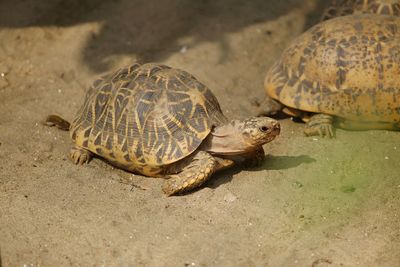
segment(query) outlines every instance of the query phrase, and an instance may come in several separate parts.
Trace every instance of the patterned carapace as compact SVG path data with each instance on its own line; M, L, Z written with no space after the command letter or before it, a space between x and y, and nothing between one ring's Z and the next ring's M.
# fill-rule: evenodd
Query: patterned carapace
M217 126L227 121L222 113L216 98L208 88L187 72L171 68L165 65L151 64L140 65L136 64L129 67L121 69L110 75L101 78L96 81L87 93L84 102L71 126L71 136L77 145L90 151L125 169L151 176L155 176L162 171L162 166L178 161L196 150L210 132L213 126Z
M361 13L368 14L392 15L396 16L400 16L400 0L332 0L332 2L328 8L324 12L321 21L327 20L335 17Z
M394 16L370 15L357 15L340 17L323 22L313 27L296 39L291 46L286 49L280 59L269 71L265 80L265 87L268 95L289 107L308 112L329 114L350 120L372 122L400 122L400 18Z

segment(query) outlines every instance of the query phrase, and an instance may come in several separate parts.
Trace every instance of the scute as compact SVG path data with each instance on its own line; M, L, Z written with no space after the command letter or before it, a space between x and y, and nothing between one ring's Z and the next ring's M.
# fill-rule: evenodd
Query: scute
M212 127L227 122L215 97L208 88L187 72L156 64L135 64L129 67L121 69L96 81L86 94L85 101L72 124L71 129L71 134L76 144L85 148L112 162L116 165L131 170L140 170L145 174L154 175L154 171L159 169L158 167L178 161L195 151L210 132Z
M353 15L333 19L316 25L296 39L291 46L284 51L280 59L269 71L265 80L265 86L268 95L285 105L293 108L310 112L329 114L354 120L379 121L387 122L400 121L400 115L398 111L400 106L400 59L399 55L400 43L400 18L380 15Z
M330 5L325 9L321 18L321 21L327 20L336 17L340 16L344 16L354 14L370 14L389 15L400 16L400 0L332 0Z

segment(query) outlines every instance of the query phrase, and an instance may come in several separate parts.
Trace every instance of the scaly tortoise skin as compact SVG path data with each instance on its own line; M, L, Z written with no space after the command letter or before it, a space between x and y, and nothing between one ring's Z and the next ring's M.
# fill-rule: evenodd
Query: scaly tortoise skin
M69 155L76 164L87 163L94 154L105 159L114 165L123 169L148 176L168 178L162 187L167 196L188 191L204 183L215 171L232 166L237 161L247 160L254 163L265 158L262 145L273 140L280 130L278 122L270 118L251 118L241 121L229 122L223 114L216 98L208 88L187 72L163 65L150 63L142 65L135 64L98 79L88 91L83 104L69 128L71 137L75 144ZM65 121L57 116L48 116L47 124L65 128Z
M300 36L284 51L280 58L267 73L264 84L268 95L285 106L288 114L301 117L307 122L306 135L312 135L333 136L332 122L334 117L339 127L356 130L375 129L399 130L400 116L400 18L392 16L376 15L368 15L354 15L335 18L316 25Z
M321 18L321 22L335 17L348 15L355 14L370 14L389 15L400 16L400 0L332 0L331 4L326 8Z

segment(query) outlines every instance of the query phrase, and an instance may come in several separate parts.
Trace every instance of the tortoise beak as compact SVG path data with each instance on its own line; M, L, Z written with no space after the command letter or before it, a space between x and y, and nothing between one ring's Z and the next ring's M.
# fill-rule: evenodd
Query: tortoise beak
M280 134L281 127L280 129L280 124L277 120L273 127L272 132L274 135L275 133L275 137L276 136Z

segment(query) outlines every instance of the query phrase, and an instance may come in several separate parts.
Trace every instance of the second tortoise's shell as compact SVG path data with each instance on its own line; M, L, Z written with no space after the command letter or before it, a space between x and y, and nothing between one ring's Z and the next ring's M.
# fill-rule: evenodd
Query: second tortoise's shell
M325 10L321 20L325 20L340 16L343 16L353 14L370 14L391 15L400 16L400 0L332 0L330 6Z
M129 67L121 69L112 74L97 80L87 93L84 103L71 126L71 136L77 145L87 149L121 167L148 175L156 175L161 166L175 162L187 156L196 150L210 132L213 125L224 123L226 119L222 113L216 98L208 88L187 72L171 68L165 65L151 64L140 65L136 64Z
M265 87L268 95L289 107L309 112L330 114L352 120L361 121L374 121L387 122L400 121L400 18L380 15L351 15L328 20L313 27L296 39L291 46L284 51L280 59L269 71L265 80Z

